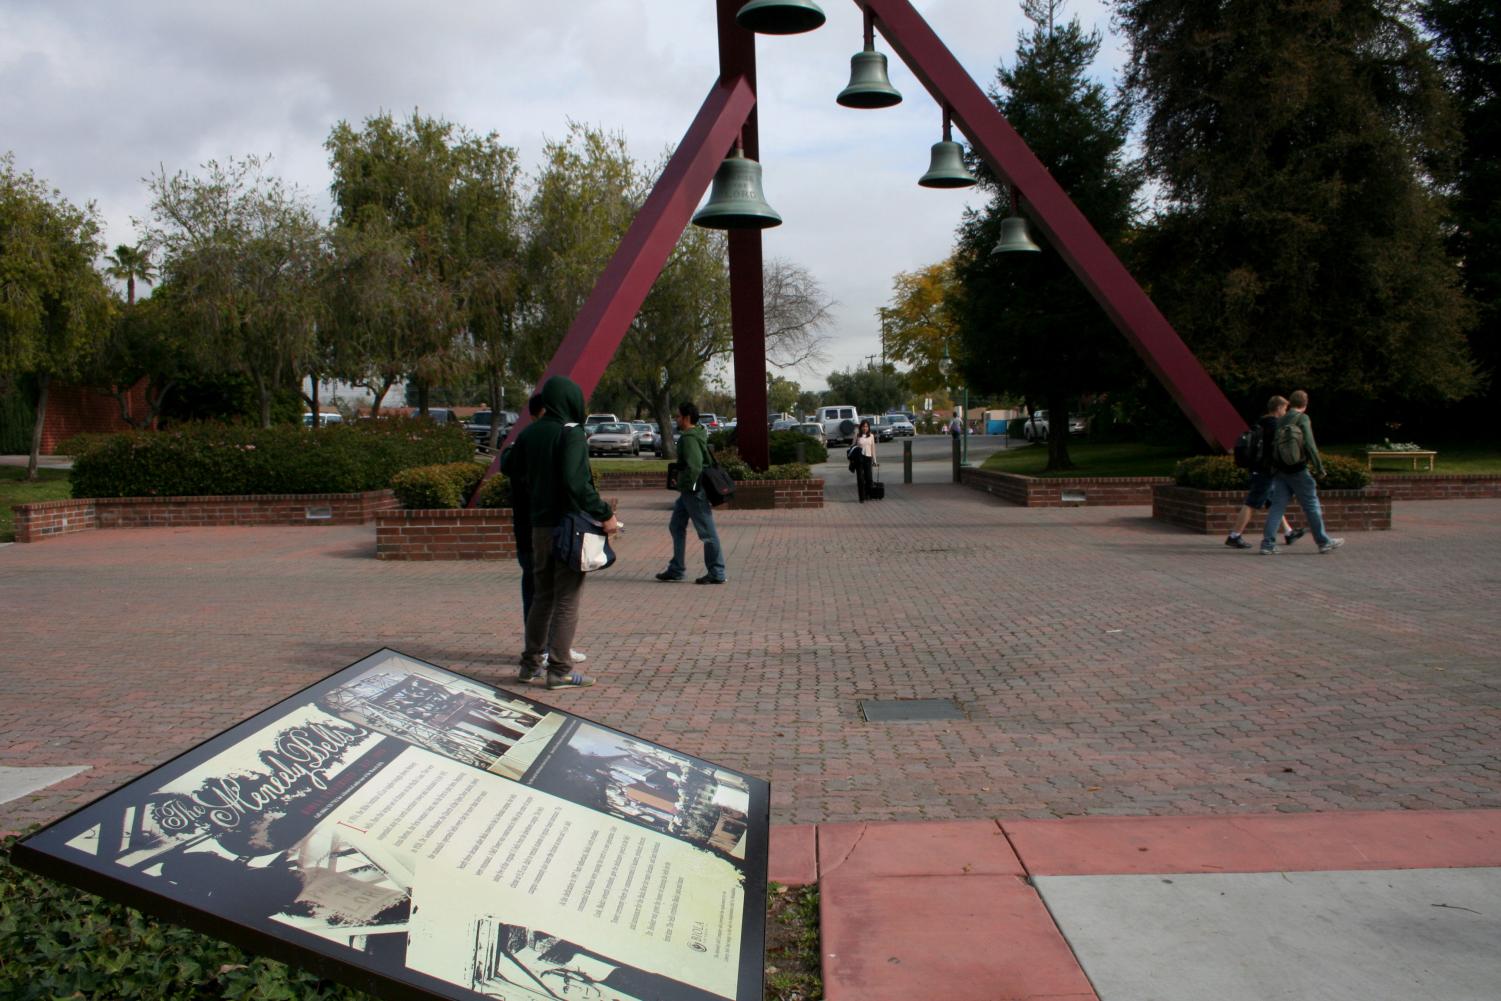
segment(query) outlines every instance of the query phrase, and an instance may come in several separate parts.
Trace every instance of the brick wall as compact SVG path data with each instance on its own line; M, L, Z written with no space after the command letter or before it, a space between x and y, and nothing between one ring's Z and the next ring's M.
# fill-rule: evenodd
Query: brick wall
M606 490L619 491L650 490L665 490L666 474L665 470L649 473L621 472L609 472L601 473L596 476L596 488L602 492Z
M822 508L824 504L824 479L744 481L738 483L735 496L720 509L773 509ZM638 473L602 473L595 479L598 490L651 490L663 492L665 496L671 496L665 489L665 473L640 474Z
M194 527L363 524L372 520L377 512L395 509L397 502L390 489L360 493L336 494L108 498L53 501L15 507L17 542L34 542L56 535L101 528Z
M516 548L510 509L469 509L435 510L397 510L376 514L376 555L378 559L419 561L515 559Z
M109 432L129 430L130 426L121 417L116 399L95 389L65 384L54 383L49 386L48 401L42 429L40 449L41 454L54 454L58 443L76 434L84 432ZM146 410L145 396L146 382L144 378L128 392L132 415L144 414Z
M1156 520L1205 534L1227 534L1241 512L1245 496L1244 491L1210 491L1169 485L1154 487L1152 498L1152 516ZM1319 490L1319 498L1326 529L1331 532L1391 530L1391 495L1384 485L1360 490ZM1295 500L1287 509L1287 518L1294 527L1307 526L1300 508ZM1246 530L1248 535L1259 535L1264 523L1264 512L1256 512Z
M1407 474L1403 475L1375 475L1374 486L1391 493L1394 500L1431 500L1501 498L1501 475L1484 474L1455 475L1451 474Z
M36 542L55 536L93 530L96 526L96 514L93 501L88 499L76 499L41 502L17 506L14 510L14 527L18 544Z
M961 482L965 485L1018 505L1033 507L1064 506L1119 506L1151 504L1153 487L1172 482L1168 477L1035 477L969 468L961 469Z

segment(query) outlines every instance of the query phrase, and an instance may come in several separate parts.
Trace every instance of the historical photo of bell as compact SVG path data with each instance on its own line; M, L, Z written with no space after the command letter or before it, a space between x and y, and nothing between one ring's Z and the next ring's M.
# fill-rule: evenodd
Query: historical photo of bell
M318 701L330 713L474 766L510 778L519 779L564 721L564 716L519 700L506 698L497 691L404 657L393 656L357 678L328 692Z
M742 776L703 764L650 743L582 722L547 754L529 784L585 806L658 831L736 861L744 860L750 789Z

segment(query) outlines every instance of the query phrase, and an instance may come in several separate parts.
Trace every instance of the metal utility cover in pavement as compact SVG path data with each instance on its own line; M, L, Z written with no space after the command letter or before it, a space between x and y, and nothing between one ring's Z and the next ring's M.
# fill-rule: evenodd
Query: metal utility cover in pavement
M889 722L963 720L965 716L950 699L907 699L903 700L859 700L861 712L866 722Z

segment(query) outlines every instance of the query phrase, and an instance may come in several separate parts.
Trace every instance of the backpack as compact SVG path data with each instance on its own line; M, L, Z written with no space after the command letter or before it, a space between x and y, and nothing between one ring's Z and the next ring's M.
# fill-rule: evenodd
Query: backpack
M1305 461L1305 451L1304 430L1301 422L1295 420L1281 426L1277 430L1273 447L1273 455L1276 462L1283 467L1295 467Z
M1234 446L1233 453L1235 465L1240 468L1254 470L1263 467L1265 456L1265 438L1259 425L1241 433Z

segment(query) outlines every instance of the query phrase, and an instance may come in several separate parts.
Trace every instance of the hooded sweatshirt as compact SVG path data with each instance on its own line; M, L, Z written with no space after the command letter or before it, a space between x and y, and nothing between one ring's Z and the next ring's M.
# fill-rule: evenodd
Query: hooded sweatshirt
M564 376L553 376L545 383L540 394L547 412L519 434L505 465L512 465L523 477L528 487L531 523L535 527L553 527L570 511L582 512L602 522L613 514L595 488L589 465L586 435L581 425L585 412L584 398L579 385Z
M678 443L679 453L679 471L676 481L678 489L681 493L691 494L697 490L703 468L709 464L708 437L706 429L695 424L683 431Z

